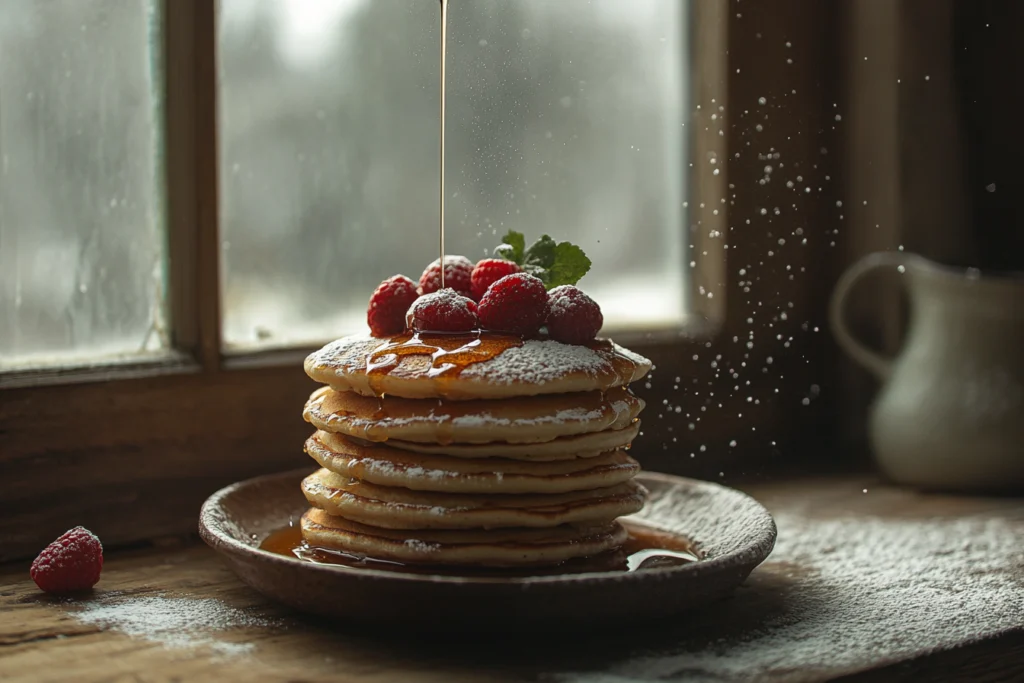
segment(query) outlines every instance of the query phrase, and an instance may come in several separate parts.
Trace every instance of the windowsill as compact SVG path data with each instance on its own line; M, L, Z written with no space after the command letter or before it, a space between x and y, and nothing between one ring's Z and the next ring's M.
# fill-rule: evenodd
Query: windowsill
M603 330L599 336L613 339L617 343L641 353L653 346L684 343L696 340L705 341L711 338L720 327L714 322L696 315L687 315L679 325L651 328L620 327ZM228 349L224 357L224 367L228 369L243 369L256 367L291 366L301 366L303 360L306 356L319 348L321 344L300 347L282 348L269 347L263 348Z
M183 352L171 350L97 359L89 361L74 362L70 361L45 365L31 365L3 370L0 374L0 390L33 387L101 382L197 372L201 369L193 357Z
M355 670L383 680L437 680L439 666L448 680L581 679L598 672L638 680L695 677L726 680L738 678L775 681L850 680L957 680L962 666L976 678L1007 681L1024 673L1019 654L1024 646L1024 561L1024 500L923 495L884 485L866 477L789 480L747 488L775 514L780 529L777 549L730 600L651 628L629 623L605 636L567 637L553 646L535 642L524 648L523 638L483 639L463 648L448 640L433 645L385 634L370 638L346 634L273 605L237 580L206 547L195 545L116 553L109 557L100 590L78 601L51 599L37 592L22 563L0 570L0 611L8 615L0 627L5 673L30 678L42 669L90 679L141 676L160 670L168 677L236 679L261 674L277 679L319 680ZM146 619L117 606L150 597L171 609L162 625L174 627L173 614L206 599L190 624L202 623L206 609L220 622L217 630L173 627L173 632L148 633Z
M27 364L23 367L10 368L0 373L0 390L5 389L110 381L195 372L200 370L199 364L188 354L172 350L78 362L73 361L50 364ZM696 315L688 315L680 325L641 329L632 327L614 328L602 334L621 344L641 352L652 346L710 339L719 327L713 322ZM223 367L228 370L282 366L300 367L304 358L321 346L317 345L286 347L257 347L226 350L223 355Z

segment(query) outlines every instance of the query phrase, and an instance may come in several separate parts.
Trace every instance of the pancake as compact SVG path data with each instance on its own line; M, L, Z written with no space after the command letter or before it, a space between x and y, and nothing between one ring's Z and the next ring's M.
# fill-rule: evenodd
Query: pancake
M533 444L518 444L498 442L479 444L451 444L445 445L408 442L394 439L387 442L390 447L426 454L440 454L468 458L488 458L495 457L526 460L537 462L593 457L604 453L623 448L628 448L639 432L640 420L636 419L628 426L621 429L604 431L557 438L551 441Z
M499 566L522 566L556 564L570 559L595 555L621 546L626 540L626 530L616 522L596 527L561 526L548 529L519 529L484 531L472 530L407 530L397 531L364 525L331 515L314 508L304 514L301 521L302 537L311 545L340 551L354 555L412 564Z
M498 458L472 459L414 453L378 444L363 442L338 434L320 431L306 441L305 451L323 467L343 477L355 478L376 485L438 492L515 494L522 493L557 493L604 488L632 479L641 467L621 449L596 457L544 462L531 462Z
M598 340L589 345L570 345L547 339L523 341L489 333L454 335L413 335L407 333L388 339L359 335L344 337L328 344L305 359L304 369L311 378L336 390L370 396L387 395L414 399L443 398L454 400L489 399L599 391L626 385L643 377L651 368L651 361L609 341Z
M498 400L463 401L417 400L387 396L380 399L323 387L313 393L306 405L303 417L319 429L377 442L393 439L404 441L435 444L504 442L515 443L537 443L577 434L621 429L633 422L645 403L624 388L615 388L605 392L595 391L573 394L547 395Z
M463 494L417 491L394 487L385 487L338 475L325 469L321 469L302 480L303 492L310 504L331 514L368 525L396 529L451 529L513 527L551 527L563 524L595 524L612 521L617 517L641 510L647 491L634 481L600 489L552 494Z

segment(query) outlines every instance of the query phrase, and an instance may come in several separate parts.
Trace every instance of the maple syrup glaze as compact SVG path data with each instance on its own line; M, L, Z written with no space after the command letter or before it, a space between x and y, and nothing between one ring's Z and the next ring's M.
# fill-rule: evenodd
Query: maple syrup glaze
M701 560L700 554L691 541L685 537L633 523L621 522L628 532L628 538L620 549L590 557L570 560L554 566L515 568L468 567L406 564L393 561L364 558L338 551L310 546L302 538L299 525L288 526L271 533L258 547L265 551L318 564L330 564L356 568L376 569L401 573L441 575L463 577L495 577L564 576L600 572L635 572L660 567L684 565Z
M613 375L609 377L601 390L606 390L614 386L626 386L631 382L637 368L636 363L624 355L616 351L611 341L606 339L595 339L587 344L588 347L610 362L614 371Z
M479 331L464 333L448 333L406 332L392 337L369 353L366 363L366 374L371 377L385 375L395 368L406 355L431 356L431 367L427 373L428 377L454 377L470 365L492 359L508 349L522 346L523 341L520 337Z
M374 385L374 378L385 376L395 369L405 356L430 356L431 366L425 375L430 378L455 378L467 367L473 364L491 360L507 350L523 346L524 339L518 336L480 330L471 332L455 333L405 332L384 340L366 356L366 373L376 394L381 395ZM629 384L637 368L636 363L615 349L611 341L599 339L586 344L589 348L611 365L613 371L605 377L601 390Z

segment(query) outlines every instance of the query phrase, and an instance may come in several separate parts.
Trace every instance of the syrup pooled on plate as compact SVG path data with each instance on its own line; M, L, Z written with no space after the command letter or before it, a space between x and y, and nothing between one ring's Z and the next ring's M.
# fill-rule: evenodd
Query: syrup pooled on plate
M679 535L632 523L623 523L629 534L626 542L619 550L595 556L570 560L554 566L505 568L491 567L449 567L433 565L416 565L356 556L338 551L310 546L302 539L300 527L296 525L283 528L271 533L258 547L265 551L318 564L338 565L353 568L368 568L399 573L467 577L519 578L534 576L559 576L603 572L633 572L668 566L678 566L700 561L700 553L689 539Z

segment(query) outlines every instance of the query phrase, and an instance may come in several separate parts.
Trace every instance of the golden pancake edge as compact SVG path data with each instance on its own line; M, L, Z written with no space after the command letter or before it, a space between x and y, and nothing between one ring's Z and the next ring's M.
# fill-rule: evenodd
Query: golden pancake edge
M605 488L631 480L639 471L639 464L622 450L616 450L595 457L535 462L498 458L473 459L414 453L380 444L359 441L343 435L319 431L307 440L305 450L319 465L341 476L362 480L373 484L417 490L456 493L560 493L569 491Z
M414 399L445 398L456 400L497 399L524 396L600 391L629 384L642 378L651 368L651 361L612 342L597 342L593 347L565 344L552 340L525 340L519 345L506 348L493 357L466 365L460 372L447 372L437 366L430 355L407 355L395 358L395 364L379 374L368 372L368 366L388 341L366 335L352 335L333 341L307 357L303 368L311 378L338 391L349 391L365 396L388 395Z
M619 549L628 535L617 519L641 510L648 493L634 478L640 465L626 453L637 433L644 402L628 386L651 370L651 362L607 340L573 346L546 339L522 339L491 333L432 335L408 332L386 339L352 335L333 342L306 358L306 373L324 386L314 391L304 406L303 418L318 430L306 440L305 451L322 467L302 481L301 491L311 506L300 523L301 535L310 546L353 556L416 565L522 567L550 565Z
M418 400L386 396L379 399L323 387L313 392L304 409L303 417L320 430L341 433L366 440L381 442L393 439L401 441L432 444L505 442L510 443L536 443L579 434L621 429L629 426L644 407L644 402L625 388L569 394L546 395L474 401Z
M550 527L565 524L595 524L640 511L647 496L646 488L632 480L606 488L550 494L460 494L422 491L380 486L338 475L325 469L320 469L302 480L302 490L310 504L332 515L372 526L395 529L456 529L512 527Z
M311 545L360 557L411 564L463 565L501 567L552 565L576 558L592 556L618 548L626 539L626 530L617 522L595 527L557 527L553 529L511 529L504 533L461 531L432 532L428 530L394 532L390 530L371 527L330 515L314 507L304 514L300 523L303 536Z

